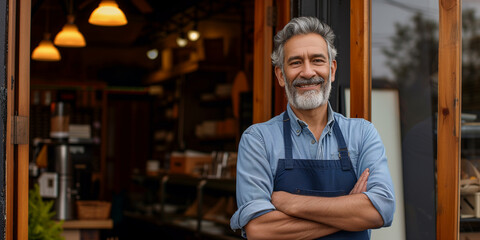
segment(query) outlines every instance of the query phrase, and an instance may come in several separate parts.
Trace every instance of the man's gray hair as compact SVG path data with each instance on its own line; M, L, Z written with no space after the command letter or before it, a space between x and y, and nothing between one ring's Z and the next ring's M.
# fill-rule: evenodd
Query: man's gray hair
M291 20L282 30L278 32L274 38L274 50L271 56L272 61L273 65L279 67L283 69L284 57L284 46L287 41L294 36L299 35L303 35L311 33L315 33L321 35L326 42L328 50L330 64L336 58L337 51L333 43L335 36L332 29L326 24L321 22L320 20L314 17L299 17Z

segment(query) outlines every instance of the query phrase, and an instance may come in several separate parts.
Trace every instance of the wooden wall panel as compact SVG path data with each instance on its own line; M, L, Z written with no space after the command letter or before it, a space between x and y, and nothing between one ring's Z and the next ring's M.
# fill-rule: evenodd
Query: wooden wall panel
M356 0L350 2L351 15L350 18L350 69L350 87L351 91L350 110L350 117L368 119L366 120L371 120L371 0Z
M461 99L461 53L462 49L461 32L462 28L461 15L461 0L439 0L440 19L439 26L439 61L438 84L438 110L437 161L437 231L437 240L454 240L459 238L459 173L460 145L461 133L460 129Z
M276 0L277 16L277 21L275 31L275 35L278 31L282 30L285 25L290 21L291 17L291 9L289 0ZM276 80L273 80L274 88L274 115L277 115L281 113L286 110L287 99L286 97L284 88L279 85Z
M19 16L18 55L18 87L17 91L18 101L18 115L20 116L29 117L30 101L30 48L31 4L31 0L21 0L19 6ZM19 144L16 161L17 165L17 171L16 175L17 179L17 222L17 239L28 239L28 204L29 160L29 144ZM26 132L29 132L27 127Z
M273 73L272 66L270 59L270 55L272 51L272 30L271 23L268 23L268 18L269 16L268 11L272 11L272 7L273 5L272 0L255 0L254 23L254 44L253 63L254 67L253 72L253 123L257 123L269 120L272 116L272 77Z

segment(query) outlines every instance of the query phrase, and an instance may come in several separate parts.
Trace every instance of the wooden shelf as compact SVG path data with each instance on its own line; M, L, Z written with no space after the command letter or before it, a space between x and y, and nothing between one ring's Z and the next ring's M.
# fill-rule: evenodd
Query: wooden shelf
M113 227L113 220L111 219L108 219L104 220L67 220L63 222L63 229L112 229Z

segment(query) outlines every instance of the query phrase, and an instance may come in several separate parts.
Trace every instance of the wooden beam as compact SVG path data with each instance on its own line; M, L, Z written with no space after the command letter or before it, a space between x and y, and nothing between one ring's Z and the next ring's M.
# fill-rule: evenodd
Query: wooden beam
M31 0L23 0L19 2L19 23L18 56L18 110L18 116L29 117L30 107L30 48L31 4ZM17 179L17 227L17 239L28 239L28 214L29 164L29 144L18 144L17 163L17 171L16 175ZM27 127L26 131L29 132Z
M275 33L279 31L290 21L291 17L291 12L290 0L276 0L277 18ZM274 90L274 115L277 115L281 113L286 110L287 101L284 88L279 85L275 80L273 80Z
M452 240L459 239L459 169L461 129L460 123L461 105L461 78L462 64L461 60L462 42L461 34L462 28L461 0L439 0L440 19L439 26L439 60L438 83L438 107L437 152L437 208L436 231L438 240Z
M272 0L255 0L254 21L254 42L253 65L254 66L253 73L253 123L263 122L269 120L272 116L272 75L273 73L270 55L272 51L272 23L268 21L268 18L272 16L273 7Z
M350 10L351 14L350 23L351 27L350 32L351 36L350 43L350 91L351 95L350 99L350 116L356 118L363 118L371 121L371 0L356 0L354 1L350 1Z

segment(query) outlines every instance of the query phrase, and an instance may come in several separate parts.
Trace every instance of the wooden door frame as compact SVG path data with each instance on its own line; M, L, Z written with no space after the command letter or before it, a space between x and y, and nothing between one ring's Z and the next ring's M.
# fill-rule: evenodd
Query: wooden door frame
M440 14L439 55L439 67L438 80L439 88L438 107L439 111L437 145L437 188L437 239L458 239L459 213L458 207L459 197L458 187L460 150L461 74L461 0L439 0ZM5 156L6 184L6 239L27 239L28 233L28 160L29 144L14 146L11 141L11 121L14 111L12 85L10 80L13 76L18 93L18 115L29 117L29 106L30 16L31 0L8 0L8 33L7 80L7 107ZM351 1L352 16L351 39L351 51L363 64L351 64L351 73L360 74L361 78L352 78L351 87L352 100L356 94L360 94L359 100L355 100L351 105L354 116L370 119L371 83L370 67L371 29L371 0ZM270 59L272 30L267 29L266 19L268 6L272 6L272 0L255 0L255 35L254 66L259 66L254 69L254 122L268 120L271 116L272 76Z
M462 52L462 13L461 0L439 0L439 51L438 92L437 159L437 202L436 227L437 239L442 240L452 240L459 239L459 184L461 125L460 119L462 102L461 92L462 82L461 76L462 66L461 56Z
M31 0L9 0L7 7L8 11L7 50L6 74L7 92L6 140L5 147L6 156L4 160L6 172L6 211L5 215L6 223L6 239L28 239L28 187L29 177L28 173L29 157L29 147L28 140L26 144L14 144L12 137L12 127L14 115L29 118L30 100L30 36ZM27 122L26 129L21 129L26 132L28 138L29 127Z
M273 32L271 19L273 8L273 0L255 0L254 7L254 30L253 75L253 123L257 123L266 121L271 118L272 112L272 64L270 59L270 55L272 52L272 32Z
M371 0L351 0L350 3L350 59L350 117L355 118L362 118L371 121L371 92L372 88L371 69L371 6Z

